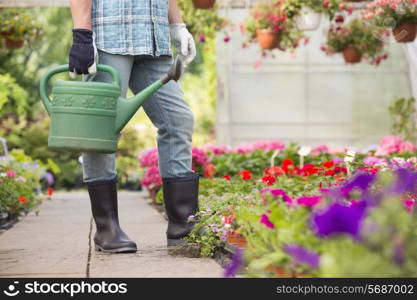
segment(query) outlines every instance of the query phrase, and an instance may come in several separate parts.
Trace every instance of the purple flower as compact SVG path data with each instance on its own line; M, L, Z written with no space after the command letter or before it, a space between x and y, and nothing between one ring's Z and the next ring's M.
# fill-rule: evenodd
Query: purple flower
M224 42L227 43L231 40L231 37L229 36L225 36L223 39Z
M324 211L316 213L312 217L312 225L316 234L321 237L326 237L333 234L348 234L359 240L362 222L364 218L367 205L364 201L362 201L350 206L344 205L340 203L331 203Z
M54 183L54 178L53 174L49 172L45 172L42 176L41 179L45 179L49 186L52 186Z
M306 249L296 244L289 244L284 246L284 251L286 252L293 257L295 263L298 264L303 264L303 263L307 264L312 268L318 268L320 263L320 255L312 251Z
M345 184L344 188L352 190L352 189L357 188L363 190L361 191L366 191L374 181L377 177L373 174L362 173L357 175L351 180Z
M277 199L278 196L281 196L283 201L289 203L287 204L291 204L292 202L292 198L289 196L287 194L284 190L280 189L273 189L269 188L261 191L262 194L267 193L269 193L274 197L272 198Z
M417 187L417 172L407 169L398 169L397 171L396 169L397 180L396 180L391 188L394 193L398 194L402 194L408 192L415 192L415 191Z
M236 276L237 272L240 270L243 265L243 252L240 248L236 248L236 249L232 257L232 259L229 265L226 266L224 274L224 277L232 277Z
M393 256L392 258L395 263L399 265L403 265L405 261L405 253L404 244L401 242L396 242L394 246L394 251Z
M265 214L262 214L260 218L260 223L264 225L265 226L270 229L274 229L275 228L274 224L270 221L269 217Z
M206 38L204 34L199 34L198 38L200 42L204 43L206 40Z

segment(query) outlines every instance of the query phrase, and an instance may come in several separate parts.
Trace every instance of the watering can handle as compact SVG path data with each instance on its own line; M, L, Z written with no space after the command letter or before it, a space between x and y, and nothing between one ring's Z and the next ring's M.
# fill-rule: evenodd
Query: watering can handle
M51 110L51 101L48 96L47 89L49 81L53 75L60 73L69 72L69 65L60 65L50 70L45 74L43 76L40 83L40 93L41 99L49 115ZM98 71L106 72L111 74L113 82L113 84L120 88L121 84L120 76L115 69L107 65L98 64L97 67Z

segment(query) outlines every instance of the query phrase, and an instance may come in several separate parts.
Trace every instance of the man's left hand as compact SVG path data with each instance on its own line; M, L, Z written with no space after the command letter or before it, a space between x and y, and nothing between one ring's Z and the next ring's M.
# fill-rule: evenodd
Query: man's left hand
M196 55L196 48L194 40L192 36L186 27L185 23L180 23L176 24L169 24L171 40L176 48L179 55L183 63L187 65L192 62Z

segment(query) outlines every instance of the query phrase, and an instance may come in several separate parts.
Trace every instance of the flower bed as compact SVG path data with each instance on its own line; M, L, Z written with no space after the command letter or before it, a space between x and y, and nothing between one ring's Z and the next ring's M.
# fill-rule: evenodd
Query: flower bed
M38 162L32 160L19 151L13 151L11 157L2 157L0 160L0 228L5 229L9 228L17 221L19 217L25 214L30 210L35 208L40 202L42 198L40 193L41 189L40 183L42 176L46 181L51 181L51 175L45 172L45 167ZM51 196L53 192L52 188L48 188L47 191L48 196Z
M205 176L201 181L200 192L200 213L196 216L200 221L188 240L199 245L203 256L212 256L216 250L233 243L235 251L232 262L226 270L226 276L234 276L238 270L249 276L261 277L270 276L307 276L311 277L342 276L350 277L373 276L417 276L414 266L417 261L416 249L417 241L415 212L417 184L417 155L415 146L397 137L390 136L381 140L380 144L356 153L348 149L330 149L323 145L310 149L292 144L285 147L281 142L261 142L236 148L208 146L203 148L209 159L206 163ZM202 227L206 234L200 235Z

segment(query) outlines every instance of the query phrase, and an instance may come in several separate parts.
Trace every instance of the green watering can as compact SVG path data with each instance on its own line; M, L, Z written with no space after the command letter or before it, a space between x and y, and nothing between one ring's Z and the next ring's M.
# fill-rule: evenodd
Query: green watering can
M51 119L51 123L48 141L48 146L55 150L90 152L113 153L117 151L118 136L120 132L144 102L149 97L171 79L177 81L181 75L182 69L181 61L177 58L167 74L130 99L121 98L120 77L115 69L106 65L98 65L97 69L111 74L113 83L70 81L56 81L52 88L52 101L48 96L47 91L48 83L52 76L56 74L69 71L68 65L62 65L49 70L42 78L40 84L40 93L41 99Z

